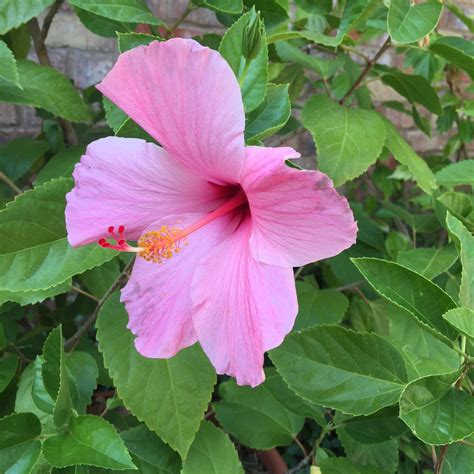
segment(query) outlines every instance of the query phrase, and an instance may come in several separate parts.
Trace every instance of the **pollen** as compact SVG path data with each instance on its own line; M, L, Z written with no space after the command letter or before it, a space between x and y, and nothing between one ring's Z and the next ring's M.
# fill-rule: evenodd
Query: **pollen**
M161 263L165 260L170 259L176 254L180 252L183 245L188 245L186 238L182 236L182 229L179 227L163 225L157 230L147 232L140 237L138 241L138 246L141 250L138 255L149 262L157 263Z

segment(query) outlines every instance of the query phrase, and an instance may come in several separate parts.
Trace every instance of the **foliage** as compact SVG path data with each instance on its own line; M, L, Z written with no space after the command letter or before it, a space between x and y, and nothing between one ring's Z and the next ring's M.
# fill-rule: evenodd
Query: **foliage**
M211 9L226 30L225 34L196 36L196 40L219 51L233 70L241 87L246 115L246 144L280 146L303 134L316 145L317 165L348 198L359 225L358 243L340 255L296 270L299 311L293 332L265 360L266 382L255 388L238 386L233 379L216 375L198 344L167 360L146 359L137 353L117 291L128 275L129 261L96 245L74 249L68 244L64 219L65 196L72 186L71 172L88 143L101 136L152 138L112 103L91 89L81 91L51 64L45 42L51 20L63 1L5 0L0 6L0 101L34 108L43 125L39 136L18 138L0 146L0 471L12 473L126 472L163 473L251 473L256 461L268 468L269 459L288 465L291 471L333 473L466 473L474 471L474 407L472 369L474 361L474 159L468 157L473 134L474 47L466 38L442 35L438 25L443 15L453 14L472 31L472 21L454 2L394 0L313 1L307 0L193 0L173 27L156 17L143 0L67 0L80 21L94 34L116 38L119 52L172 37L192 9ZM391 117L399 115L428 137L446 137L445 145L436 155L420 156ZM376 84L392 90L397 100L382 100L371 89ZM398 68L384 64L388 54L396 56ZM41 29L36 17L46 18Z

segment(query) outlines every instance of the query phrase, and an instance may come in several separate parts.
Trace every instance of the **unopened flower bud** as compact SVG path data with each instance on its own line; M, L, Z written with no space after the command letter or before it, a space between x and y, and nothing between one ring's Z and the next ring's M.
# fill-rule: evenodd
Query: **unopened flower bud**
M262 43L262 39L263 23L260 17L260 12L256 12L254 6L250 12L250 18L248 24L244 30L243 39L242 50L244 58L248 61L255 59L260 49Z

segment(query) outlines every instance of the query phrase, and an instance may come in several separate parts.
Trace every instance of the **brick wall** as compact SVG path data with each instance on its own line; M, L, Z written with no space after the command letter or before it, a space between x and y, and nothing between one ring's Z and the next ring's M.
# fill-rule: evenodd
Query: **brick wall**
M47 40L47 44L53 65L72 79L77 87L82 89L98 82L112 66L118 54L115 40L99 37L88 31L74 14L70 7L64 5L54 19ZM0 104L0 143L17 136L27 135L34 136L40 131L40 120L35 116L34 109L26 107L20 107L9 104ZM431 139L414 128L412 118L394 111L386 111L389 118L399 127L416 150L421 153L431 153L442 149L448 137L435 134ZM190 36L209 31L222 32L224 29L209 10L199 9L190 14L186 21L182 25L182 34ZM148 0L149 5L159 18L171 25L187 6L188 0ZM446 10L443 15L439 29L442 34L459 35L469 35L466 27L454 16ZM401 99L396 92L377 81L369 84L375 98L386 100ZM304 154L313 155L312 144L307 135L302 135L294 144ZM383 56L383 63L400 66L400 59L393 48ZM474 0L457 1L458 6L468 13L474 13ZM366 53L370 55L374 53L369 46ZM33 51L30 55L31 59L37 60Z

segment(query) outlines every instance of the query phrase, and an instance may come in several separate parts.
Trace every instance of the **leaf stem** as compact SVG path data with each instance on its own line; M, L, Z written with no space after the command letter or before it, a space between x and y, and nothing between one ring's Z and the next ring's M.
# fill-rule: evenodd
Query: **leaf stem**
M74 349L82 337L92 326L94 324L103 305L109 297L121 284L124 278L132 267L134 261L133 257L109 288L100 299L94 311L91 315L79 328L73 336L72 336L65 342L64 347L65 351L70 352Z
M18 195L22 194L22 190L9 178L2 172L0 170L0 181L7 185L16 195Z
M71 288L74 291L85 296L86 296L91 299L98 303L100 301L99 298L98 298L84 290L79 287L72 285Z
M369 60L357 79L355 81L351 87L341 99L339 102L342 105L348 97L349 97L358 89L362 82L365 77L370 71L387 49L391 46L391 40L389 36L371 60Z

